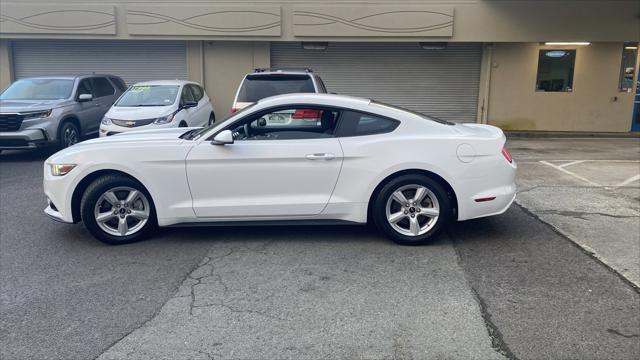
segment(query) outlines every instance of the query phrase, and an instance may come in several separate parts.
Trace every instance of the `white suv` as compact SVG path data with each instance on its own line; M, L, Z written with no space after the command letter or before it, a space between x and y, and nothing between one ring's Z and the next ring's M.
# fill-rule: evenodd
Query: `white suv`
M197 127L206 126L216 122L211 102L203 88L198 84L194 82L178 80L162 80L138 83L128 88L103 117L100 127L100 136L102 137L133 130L173 127Z
M321 78L308 69L297 70L277 69L256 69L251 73L245 75L237 91L231 112L234 113L247 107L266 97L292 93L327 93L327 90ZM295 112L285 111L272 113L258 120L256 126L294 126L316 125L321 121L319 113L310 109L300 109Z

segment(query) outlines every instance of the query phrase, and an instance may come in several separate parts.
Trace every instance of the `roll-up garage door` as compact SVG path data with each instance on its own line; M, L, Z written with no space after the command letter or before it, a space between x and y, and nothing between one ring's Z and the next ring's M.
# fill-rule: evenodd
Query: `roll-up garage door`
M169 79L186 79L187 75L186 64L186 52L185 41L118 41L96 40L22 40L13 42L13 51L14 69L16 78L49 75L61 75L94 73L104 73L120 76L129 85L139 81Z
M271 46L271 63L273 68L310 68L323 79L330 92L364 97L373 99L456 122L476 122L481 62L481 45L451 43L444 49L423 49L416 43L329 43L326 50L304 50L300 43L273 42Z

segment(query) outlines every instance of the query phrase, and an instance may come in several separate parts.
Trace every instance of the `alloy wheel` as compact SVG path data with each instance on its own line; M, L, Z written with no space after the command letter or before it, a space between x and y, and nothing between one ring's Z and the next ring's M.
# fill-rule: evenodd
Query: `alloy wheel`
M71 126L67 126L64 130L62 136L64 147L68 147L78 143L79 139L79 135L78 132L75 127Z
M99 197L94 209L94 216L99 228L110 235L122 237L134 234L142 229L147 222L150 216L150 206L147 197L140 191L130 187L123 186L112 188L106 191Z
M440 206L436 196L431 190L422 185L415 184L411 184L400 187L393 192L387 201L385 210L387 220L390 226L397 232L403 235L413 237L423 235L432 229L437 223L440 213Z

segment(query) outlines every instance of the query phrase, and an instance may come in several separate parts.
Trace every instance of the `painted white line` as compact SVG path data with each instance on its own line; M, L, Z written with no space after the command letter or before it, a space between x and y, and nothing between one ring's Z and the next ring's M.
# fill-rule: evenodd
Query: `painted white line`
M582 163L587 161L589 160L578 160L574 161L560 165L558 166L562 168L577 164Z
M632 177L614 186L618 187L627 185L638 180L640 180L640 174Z
M540 161L540 163L544 164L572 176L585 182L593 186L601 186L600 184L593 182L586 178L574 173L559 166L550 163L546 161Z

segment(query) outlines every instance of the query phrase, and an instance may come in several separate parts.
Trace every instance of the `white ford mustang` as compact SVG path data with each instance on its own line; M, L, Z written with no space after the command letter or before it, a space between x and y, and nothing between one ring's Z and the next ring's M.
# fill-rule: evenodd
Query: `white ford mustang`
M264 99L232 116L220 124L200 129L180 128L130 132L83 142L52 155L44 164L44 189L49 203L44 212L55 220L68 223L83 221L87 229L100 240L114 244L131 242L148 235L159 226L206 224L275 223L375 223L382 232L400 244L423 244L450 220L464 220L504 213L514 199L516 166L504 146L506 137L499 128L477 124L454 124L366 99L327 94L289 94ZM285 112L297 121L291 125L271 124L264 120Z

